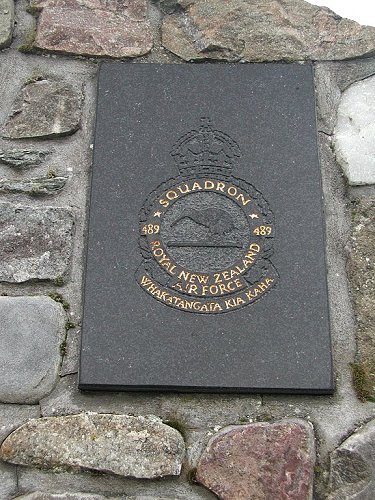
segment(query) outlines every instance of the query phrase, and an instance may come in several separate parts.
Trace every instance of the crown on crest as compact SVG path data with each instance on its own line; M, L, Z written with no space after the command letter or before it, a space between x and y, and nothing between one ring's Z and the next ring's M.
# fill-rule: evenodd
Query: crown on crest
M218 130L213 130L211 126L211 120L205 117L201 119L201 124L198 130L193 130L183 136L173 147L171 154L177 164L181 175L185 176L193 176L198 173L208 172L213 173L230 174L232 167L236 160L241 156L241 152L237 143L226 134Z

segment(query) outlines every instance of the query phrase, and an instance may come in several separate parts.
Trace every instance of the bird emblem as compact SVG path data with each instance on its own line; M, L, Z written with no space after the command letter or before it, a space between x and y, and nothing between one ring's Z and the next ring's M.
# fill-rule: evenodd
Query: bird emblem
M185 210L182 215L171 224L171 226L175 226L184 219L190 219L195 223L204 227L207 228L210 236L223 236L226 234L231 232L236 229L231 216L224 210L216 208L210 208L206 209L193 209Z

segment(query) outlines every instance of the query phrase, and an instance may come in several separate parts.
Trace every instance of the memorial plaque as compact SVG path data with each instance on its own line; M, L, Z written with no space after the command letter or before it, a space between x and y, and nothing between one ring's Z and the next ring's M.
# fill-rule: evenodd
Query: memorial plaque
M85 284L80 379L80 389L236 392L270 392L331 393L333 389L325 257L324 224L316 126L313 73L312 65L254 64L239 65L221 64L172 65L104 63L100 67Z

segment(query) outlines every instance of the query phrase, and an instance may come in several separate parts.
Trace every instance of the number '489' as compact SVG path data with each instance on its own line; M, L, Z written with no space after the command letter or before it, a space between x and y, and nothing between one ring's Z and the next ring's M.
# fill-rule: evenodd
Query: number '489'
M271 235L272 231L272 227L270 226L264 226L262 225L257 227L253 230L253 234L263 236L267 236Z
M160 227L159 225L155 224L147 224L142 227L142 233L145 234L155 234L159 233Z

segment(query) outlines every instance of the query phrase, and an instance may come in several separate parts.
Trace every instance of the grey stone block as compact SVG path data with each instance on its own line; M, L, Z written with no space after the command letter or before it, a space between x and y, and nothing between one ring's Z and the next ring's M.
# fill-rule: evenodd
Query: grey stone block
M48 493L40 491L37 491L32 493L27 494L16 497L16 500L104 500L109 497L102 496L102 495L78 492L76 493Z
M344 499L359 500L373 500L375 488L375 419L367 424L343 442L331 455L330 486L331 493L328 498L331 500L340 500Z
M19 193L28 194L34 196L52 195L57 193L63 189L69 177L59 176L46 176L44 177L26 179L0 179L0 193Z
M344 92L338 110L338 117L335 131L334 144L337 158L342 167L350 185L362 185L375 184L375 102L374 98L375 92L375 75L352 85Z
M48 151L40 150L14 149L8 150L4 150L0 149L0 162L5 164L16 169L21 170L27 169L34 166L40 165L44 161L46 156L51 153Z
M8 403L36 403L52 390L57 380L60 360L60 345L64 332L65 317L61 306L48 297L36 296L34 297L0 297L0 343L3 347L0 351L0 378L2 382L0 386L0 401Z
M74 493L48 493L40 491L37 491L32 493L19 496L14 500L107 500L120 500L120 497L113 497L103 496L98 494L84 493L80 492ZM129 500L178 500L182 497L150 496L145 496L127 496L126 499Z
M13 463L46 468L58 468L62 469L81 468L109 472L120 475L139 478L155 478L172 475L179 475L185 451L184 441L180 433L164 423L156 416L138 417L123 415L99 414L82 414L72 416L44 418L30 421L12 433L3 443L0 449L0 456L3 460Z
M75 90L72 85L63 82L44 80L28 83L22 88L13 105L13 111L6 123L3 129L3 136L9 138L15 139L28 138L46 138L63 136L72 134L77 131L80 125L82 100L82 93Z
M13 497L17 492L17 481L16 470L14 466L11 466L0 461L0 500L8 500Z
M53 280L66 274L69 270L73 243L74 216L70 211L64 208L45 207L37 208L26 206L18 206L8 203L0 203L0 236L2 243L0 250L0 281L14 282L18 283L33 280Z
M37 405L18 405L0 404L0 445L6 437L15 429L29 420L40 416L40 407Z
M11 42L14 23L14 4L13 0L0 0L0 49L8 46Z

